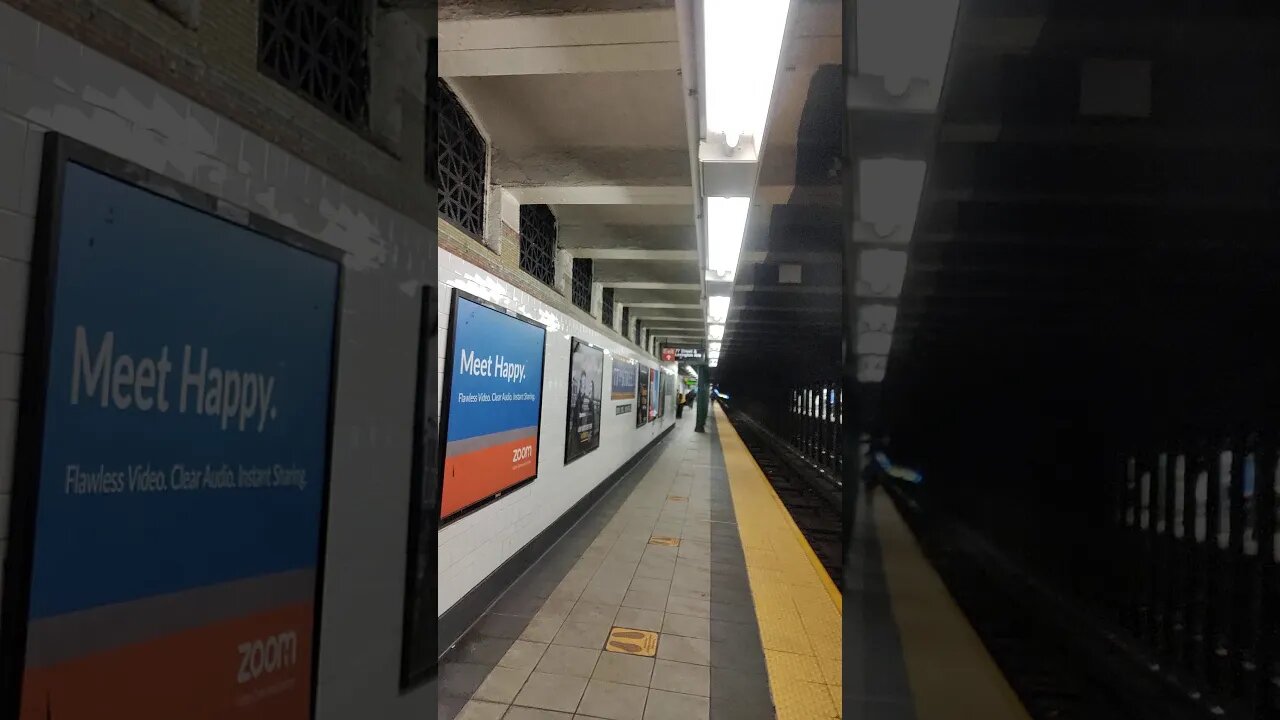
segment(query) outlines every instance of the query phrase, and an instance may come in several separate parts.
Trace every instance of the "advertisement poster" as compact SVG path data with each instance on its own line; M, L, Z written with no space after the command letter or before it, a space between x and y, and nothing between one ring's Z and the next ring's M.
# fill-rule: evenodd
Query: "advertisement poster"
M25 629L25 648L4 647L9 657L26 653L22 673L0 689L5 715L34 720L118 717L139 720L210 718L305 720L311 717L314 634L328 474L335 340L341 275L339 253L253 216L234 222L213 214L213 199L52 133L47 137L36 251L47 274L33 274L32 315L39 346L29 348L14 513L23 531L10 538L12 568L29 569L29 577L6 576L6 592L27 591L24 616L6 615L5 637L15 642L19 622Z
M649 388L649 369L642 365L637 364L636 383L638 390L636 413L636 428L644 426L649 421L649 403L650 399Z
M667 392L667 380L665 372L658 370L658 392L657 417L661 418L665 416L665 412Z
M568 464L599 447L602 412L604 351L574 337L571 345L566 442L564 463Z
M635 399L637 383L637 363L613 354L612 359L611 384L611 400L618 401L631 401Z
M442 422L445 439L440 508L441 518L450 518L536 477L537 471L546 330L541 324L494 307L455 289L451 316L442 401Z
M411 500L402 645L401 686L409 687L429 677L437 662L437 533L440 515L436 502L439 496L438 479L438 423L435 393L438 374L438 339L437 288L428 286L422 288L416 391L415 395L414 446L411 468Z
M658 389L658 381L659 371L655 369L649 369L648 384L649 397L648 416L651 421L658 417L658 411L661 401Z

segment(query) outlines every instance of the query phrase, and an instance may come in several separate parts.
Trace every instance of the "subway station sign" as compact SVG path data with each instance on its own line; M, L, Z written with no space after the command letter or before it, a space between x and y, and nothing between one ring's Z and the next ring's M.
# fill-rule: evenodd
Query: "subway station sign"
M705 359L705 353L703 349L699 347L683 346L663 346L661 349L661 357L664 362L684 361L701 361Z

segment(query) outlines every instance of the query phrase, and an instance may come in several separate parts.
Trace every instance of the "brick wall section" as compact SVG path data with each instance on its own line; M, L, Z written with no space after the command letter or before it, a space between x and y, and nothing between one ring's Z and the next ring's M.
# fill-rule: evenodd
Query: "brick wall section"
M238 123L250 131L398 211L428 226L435 220L435 202L422 175L422 113L406 113L416 124L405 123L398 147L391 147L392 141L349 129L304 99L257 70L258 0L207 0L202 3L199 27L193 31L147 0L0 0L154 79Z
M642 349L632 341L573 304L570 299L532 278L519 268L519 234L503 222L499 222L499 240L500 252L496 254L445 220L439 218L437 224L439 246L507 282L557 310L599 331L609 333L610 337L637 350Z

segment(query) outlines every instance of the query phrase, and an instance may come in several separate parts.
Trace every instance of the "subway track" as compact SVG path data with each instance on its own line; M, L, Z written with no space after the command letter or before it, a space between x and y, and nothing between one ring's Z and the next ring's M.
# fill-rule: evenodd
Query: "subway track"
M1188 720L1205 716L1152 683L1146 671L1096 637L1100 632L1064 598L1037 581L972 530L944 514L927 512L915 501L920 491L896 486L890 492L932 564L1030 714L1037 720Z
M733 426L785 506L803 535L837 587L841 587L842 549L840 488L831 478L811 467L778 439L746 415L726 407L726 412Z

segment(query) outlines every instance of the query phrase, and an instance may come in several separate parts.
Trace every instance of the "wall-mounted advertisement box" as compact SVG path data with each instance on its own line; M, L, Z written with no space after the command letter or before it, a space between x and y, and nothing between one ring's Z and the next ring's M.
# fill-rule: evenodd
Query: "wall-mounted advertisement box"
M542 325L454 289L447 346L441 421L444 444L440 507L441 519L452 520L537 478L546 330Z
M602 349L573 337L571 345L565 457L564 461L566 465L599 448L602 411L604 353Z
M438 336L437 289L427 286L422 288L417 377L415 397L414 444L411 472L410 519L402 639L401 687L406 688L419 684L431 675L437 664L437 580L439 508L439 482L437 406L434 395L437 372Z
M613 354L611 373L611 401L631 401L635 399L637 384L637 363Z
M5 584L3 717L272 718L303 720L311 715L330 449L341 266L338 252L244 211L226 212L216 199L56 134L45 139L24 368L11 541Z
M636 384L638 393L636 411L636 428L643 427L649 420L650 398L650 387L649 383L650 369L643 365L637 364L636 375Z
M649 399L648 408L648 417L651 422L659 417L659 410L661 403L661 397L658 384L659 370L652 368L648 368L648 395Z

